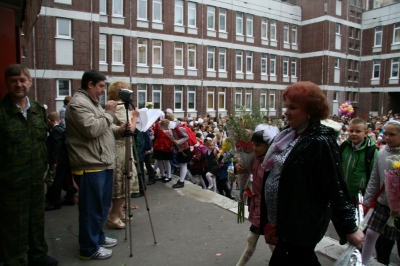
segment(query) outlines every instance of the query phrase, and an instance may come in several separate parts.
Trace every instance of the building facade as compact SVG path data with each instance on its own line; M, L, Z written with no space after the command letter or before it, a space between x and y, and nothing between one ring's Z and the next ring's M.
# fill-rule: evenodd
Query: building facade
M31 70L34 80L33 96L48 105L50 110L60 110L64 96L73 94L80 86L80 79L84 70L97 69L107 75L107 83L119 80L128 82L133 90L133 101L141 108L148 102L154 102L156 109L173 109L176 117L195 116L208 113L213 116L229 114L237 105L250 109L255 105L260 106L261 111L274 117L282 115L281 93L287 85L297 81L313 81L325 91L333 113L337 115L338 105L347 100L352 101L359 115L379 114L400 107L399 89L398 64L398 24L400 20L395 15L400 9L400 3L365 12L368 2L359 0L329 0L323 1L303 0L283 1L179 0L92 0L88 1L66 0L46 0L43 5L40 16L34 28L32 41L24 48L24 62ZM101 101L106 102L106 94Z

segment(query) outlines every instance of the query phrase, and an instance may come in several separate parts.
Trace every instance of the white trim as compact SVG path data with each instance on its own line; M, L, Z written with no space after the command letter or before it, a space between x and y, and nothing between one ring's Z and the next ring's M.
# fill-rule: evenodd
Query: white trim
M48 16L78 20L91 21L96 22L100 22L100 14L72 10L68 10L56 8L54 8L42 6L41 8L40 15L43 16Z

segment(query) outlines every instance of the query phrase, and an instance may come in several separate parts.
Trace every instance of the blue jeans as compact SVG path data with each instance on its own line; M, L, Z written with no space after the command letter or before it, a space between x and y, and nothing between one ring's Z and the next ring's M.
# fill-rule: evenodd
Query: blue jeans
M111 204L113 181L113 170L110 169L99 172L89 173L84 173L80 180L79 191L79 202L78 206L79 214L79 235L80 255L85 256L92 256L99 248L99 244L104 243L105 237L103 230L103 227L107 218L109 209Z

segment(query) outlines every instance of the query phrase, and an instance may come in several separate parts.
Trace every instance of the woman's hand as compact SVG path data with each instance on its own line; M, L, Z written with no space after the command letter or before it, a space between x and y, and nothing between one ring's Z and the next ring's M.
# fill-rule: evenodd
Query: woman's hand
M361 249L364 243L365 239L365 237L362 231L361 230L357 230L357 231L351 234L347 234L346 237L348 242L353 245L358 249Z

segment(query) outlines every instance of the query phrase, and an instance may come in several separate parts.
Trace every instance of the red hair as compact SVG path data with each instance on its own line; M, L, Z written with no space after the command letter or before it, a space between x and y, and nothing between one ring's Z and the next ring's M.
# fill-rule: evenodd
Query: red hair
M298 82L288 86L285 90L283 94L283 100L289 99L294 102L301 104L304 109L310 116L310 120L316 122L314 121L322 120L328 118L329 114L329 106L325 95L318 85L311 82L306 81L304 82Z

